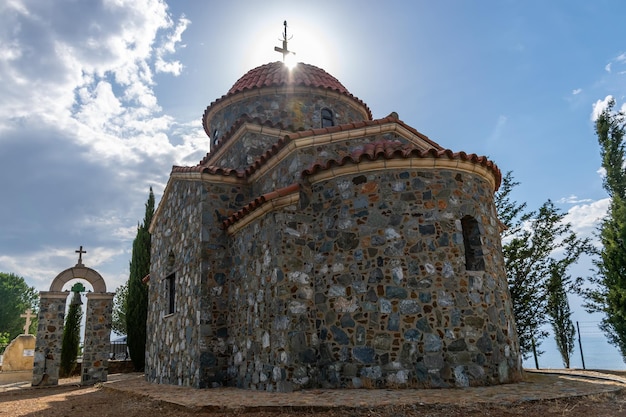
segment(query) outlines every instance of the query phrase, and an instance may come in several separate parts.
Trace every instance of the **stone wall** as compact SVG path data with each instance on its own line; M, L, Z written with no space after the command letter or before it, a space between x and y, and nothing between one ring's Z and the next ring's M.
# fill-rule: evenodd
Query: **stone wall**
M39 386L58 385L65 312L65 307L68 295L68 292L40 292L40 299L38 319L38 327L34 361L32 386Z
M176 181L171 184L172 190L161 203L163 212L162 219L152 230L152 257L149 290L146 369L147 379L154 382L191 386L200 388L225 384L228 352L226 344L228 334L227 321L229 311L226 278L231 266L225 233L221 227L221 220L250 200L245 188L226 184L197 181ZM167 277L175 275L175 312L169 315Z
M22 334L13 339L4 352L2 359L0 370L4 372L11 371L29 371L33 369L34 357L34 352L36 340L35 335L26 334Z
M229 327L242 330L230 335L233 352L230 362L231 382L239 387L282 391L307 387L413 386L426 387L466 386L508 382L519 378L521 370L511 306L501 252L498 221L489 184L477 175L450 170L397 170L348 176L313 184L301 207L293 206L271 213L249 224L233 237L232 254L239 257L233 269L230 292L231 311ZM461 219L468 214L477 220L485 268L481 271L467 271Z
M269 173L258 178L254 187L254 194L261 195L290 185L295 182L299 182L303 171L311 166L312 164L331 160L338 160L357 151L362 150L365 144L386 141L396 141L405 144L409 143L406 139L400 138L393 134L379 134L360 137L350 138L350 141L343 140L321 146L311 146L299 148L278 163Z
M83 358L81 368L81 385L92 385L99 382L106 382L108 374L108 365L110 350L110 344L111 322L114 293L87 293L87 307L85 324Z
M199 351L198 340L201 284L200 279L201 259L200 242L202 218L201 207L202 184L198 181L177 181L172 184L172 191L166 196L167 200L162 202L162 221L158 223L152 233L151 248L151 261L147 326L146 361L146 375L149 381L199 387ZM168 277L174 274L175 307L173 313L169 313L169 296Z
M257 94L239 98L234 102L216 111L209 122L211 138L215 140L213 132L218 131L218 138L225 134L243 114L253 118L257 117L264 121L268 121L275 125L281 125L292 130L321 128L321 109L326 108L332 110L335 118L335 125L344 124L367 119L365 108L343 96L336 98L331 94L326 95L320 94L318 89L299 93L290 93L284 88L282 94Z

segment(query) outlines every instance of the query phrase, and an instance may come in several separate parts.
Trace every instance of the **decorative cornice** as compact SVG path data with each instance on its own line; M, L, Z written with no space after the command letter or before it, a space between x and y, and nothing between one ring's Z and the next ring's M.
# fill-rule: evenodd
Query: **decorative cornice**
M196 167L174 167L164 193L163 202L169 194L170 182L176 180L190 180L230 184L244 186L255 182L296 150L314 146L321 146L350 139L388 133L394 133L412 143L407 144L397 141L380 141L366 144L351 154L342 158L316 162L302 172L302 177L308 177L309 182L314 183L326 180L336 176L387 169L449 169L478 174L489 182L494 192L500 187L501 173L498 167L486 157L445 149L416 130L397 119L397 115L393 114L385 118L299 132L291 132L278 139L276 143L245 170L236 170L206 164L214 161L218 154L209 154ZM246 224L269 211L298 201L299 195L296 191L297 183L288 187L266 194L255 199L225 220L223 225L231 235ZM251 131L271 135L281 135L284 131L272 126L266 126L251 122L250 119L241 123L233 134L233 138ZM160 203L150 227L150 233L163 207Z
M368 171L373 171L387 169L405 169L428 168L449 169L479 174L489 182L494 192L498 190L501 182L501 172L497 165L485 157L463 152L453 152L449 149L443 150L430 149L425 151L412 147L403 145L395 141L386 141L367 144L364 149L339 159L332 159L325 162L317 162L302 172L303 177L309 177L309 182L314 183L329 179L336 176Z

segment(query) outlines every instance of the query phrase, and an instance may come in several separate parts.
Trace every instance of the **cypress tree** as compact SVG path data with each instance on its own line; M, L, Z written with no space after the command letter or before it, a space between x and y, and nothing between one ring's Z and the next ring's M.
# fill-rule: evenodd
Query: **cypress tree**
M566 275L563 266L557 263L553 265L550 272L551 274L547 286L548 296L547 311L554 333L557 348L562 358L563 364L565 368L570 368L570 359L573 353L575 345L575 338L576 332L571 318L572 314L567 295L566 287L569 283L570 277Z
M570 266L576 263L582 255L591 251L590 239L579 239L573 231L570 223L563 222L565 216L549 199L537 211L525 212L525 205L512 200L510 194L517 184L509 171L505 176L500 192L496 196L496 205L499 217L508 229L502 232L504 260L518 334L521 354L526 359L535 354L544 353L536 350L548 333L542 327L549 322L549 281L553 271L558 270L561 277L566 280L565 273Z
M604 332L610 343L614 345L620 350L622 357L626 362L626 273L626 203L626 180L624 136L625 130L624 114L614 112L615 100L610 100L609 104L596 121L596 133L599 144L602 161L602 166L606 172L603 185L611 199L608 212L600 227L600 238L602 245L596 264L598 275L590 280L596 287L586 291L587 300L586 309L591 312L600 312L604 314L600 327Z
M71 376L77 364L77 359L80 346L80 335L82 315L82 302L80 296L80 292L85 292L85 288L82 284L78 283L72 287L73 296L66 319L63 330L63 335L60 366L60 377L67 377Z
M130 274L127 286L128 290L126 305L126 315L127 345L132 362L136 371L143 371L145 364L146 328L148 299L148 288L141 280L149 274L150 264L151 237L148 230L154 214L155 199L151 186L149 196L145 206L145 216L142 224L138 226L137 235L133 242L132 259L130 263Z

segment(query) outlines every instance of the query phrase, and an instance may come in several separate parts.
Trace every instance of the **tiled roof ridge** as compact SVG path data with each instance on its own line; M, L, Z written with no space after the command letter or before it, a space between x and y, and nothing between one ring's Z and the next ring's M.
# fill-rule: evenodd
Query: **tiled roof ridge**
M325 162L316 162L302 172L302 176L308 176L313 175L321 171L343 166L349 163L358 164L364 160L374 161L382 158L387 159L402 158L406 159L415 157L420 158L447 158L452 160L457 159L477 164L489 169L494 175L495 179L495 191L499 188L502 176L500 170L495 163L491 161L485 156L478 156L476 153L468 154L462 151L458 152L454 152L449 149L435 149L421 150L411 145L404 145L396 141L380 141L366 144L361 149L357 150L339 159L330 159Z
M182 166L178 166L174 165L172 168L172 173L190 173L197 172L211 174L215 175L230 176L234 176L238 178L246 178L246 174L245 171L211 165Z
M268 63L252 69L238 79L226 94L215 100L211 103L207 107L203 115L203 125L209 112L212 107L226 99L239 93L251 90L269 87L279 87L285 85L291 85L318 88L334 91L355 101L364 107L368 115L369 119L372 119L372 114L370 109L366 103L348 91L346 87L333 76L322 69L313 65L302 63L298 63L294 69L290 70L280 61Z
M263 120L258 117L251 117L247 114L243 113L233 124L228 131L223 134L217 142L199 163L198 165L206 164L211 157L234 135L241 126L247 123L255 124L262 126L295 132L297 130L293 125L285 126L281 122L275 123L269 120ZM215 140L217 138L211 138Z
M300 190L300 186L297 182L290 185L270 192L257 197L243 207L226 218L222 223L224 229L228 229L227 228L263 205L275 199L291 194Z
M245 173L244 177L250 176L266 163L270 158L274 156L292 140L325 134L329 134L367 127L383 125L389 123L397 123L399 124L431 145L436 151L445 149L429 138L410 126L398 119L396 113L392 114L384 118L372 120L367 120L343 124L330 127L311 129L290 133L281 138L260 156L251 163L248 167L241 171L236 171ZM198 172L219 173L223 175L230 175L230 172L218 172L212 169L217 167L206 166L209 160L220 147L229 140L241 126L246 123L254 123L262 126L266 126L283 130L288 130L291 126L286 128L281 124L273 124L269 121L262 122L258 117L252 118L245 114L236 121L228 132L224 134L215 149L210 152L194 167L174 167L172 172ZM204 168L210 169L204 172Z
M319 67L309 64L303 63L299 63L291 69L279 60L273 62L264 64L250 70L236 81L225 95L231 95L249 89L280 85L284 82L285 77L297 82L298 85L315 86L322 86L327 88L331 88L338 92L350 94L348 90L338 79ZM300 78L300 83L296 80Z
M398 118L396 114L394 112L388 116L383 118L349 123L328 127L297 131L288 135L292 139L296 139L328 133L334 133L342 131L365 127L382 125L388 123L397 123L412 133L428 143L434 148L443 150L443 147L425 135L408 125Z

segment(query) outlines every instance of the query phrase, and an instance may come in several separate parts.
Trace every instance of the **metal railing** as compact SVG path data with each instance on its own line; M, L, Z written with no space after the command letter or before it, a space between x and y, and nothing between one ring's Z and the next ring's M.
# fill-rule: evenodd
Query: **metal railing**
M122 341L123 342L112 341L111 344L110 355L110 359L115 360L129 360L129 355L127 347L126 342Z

